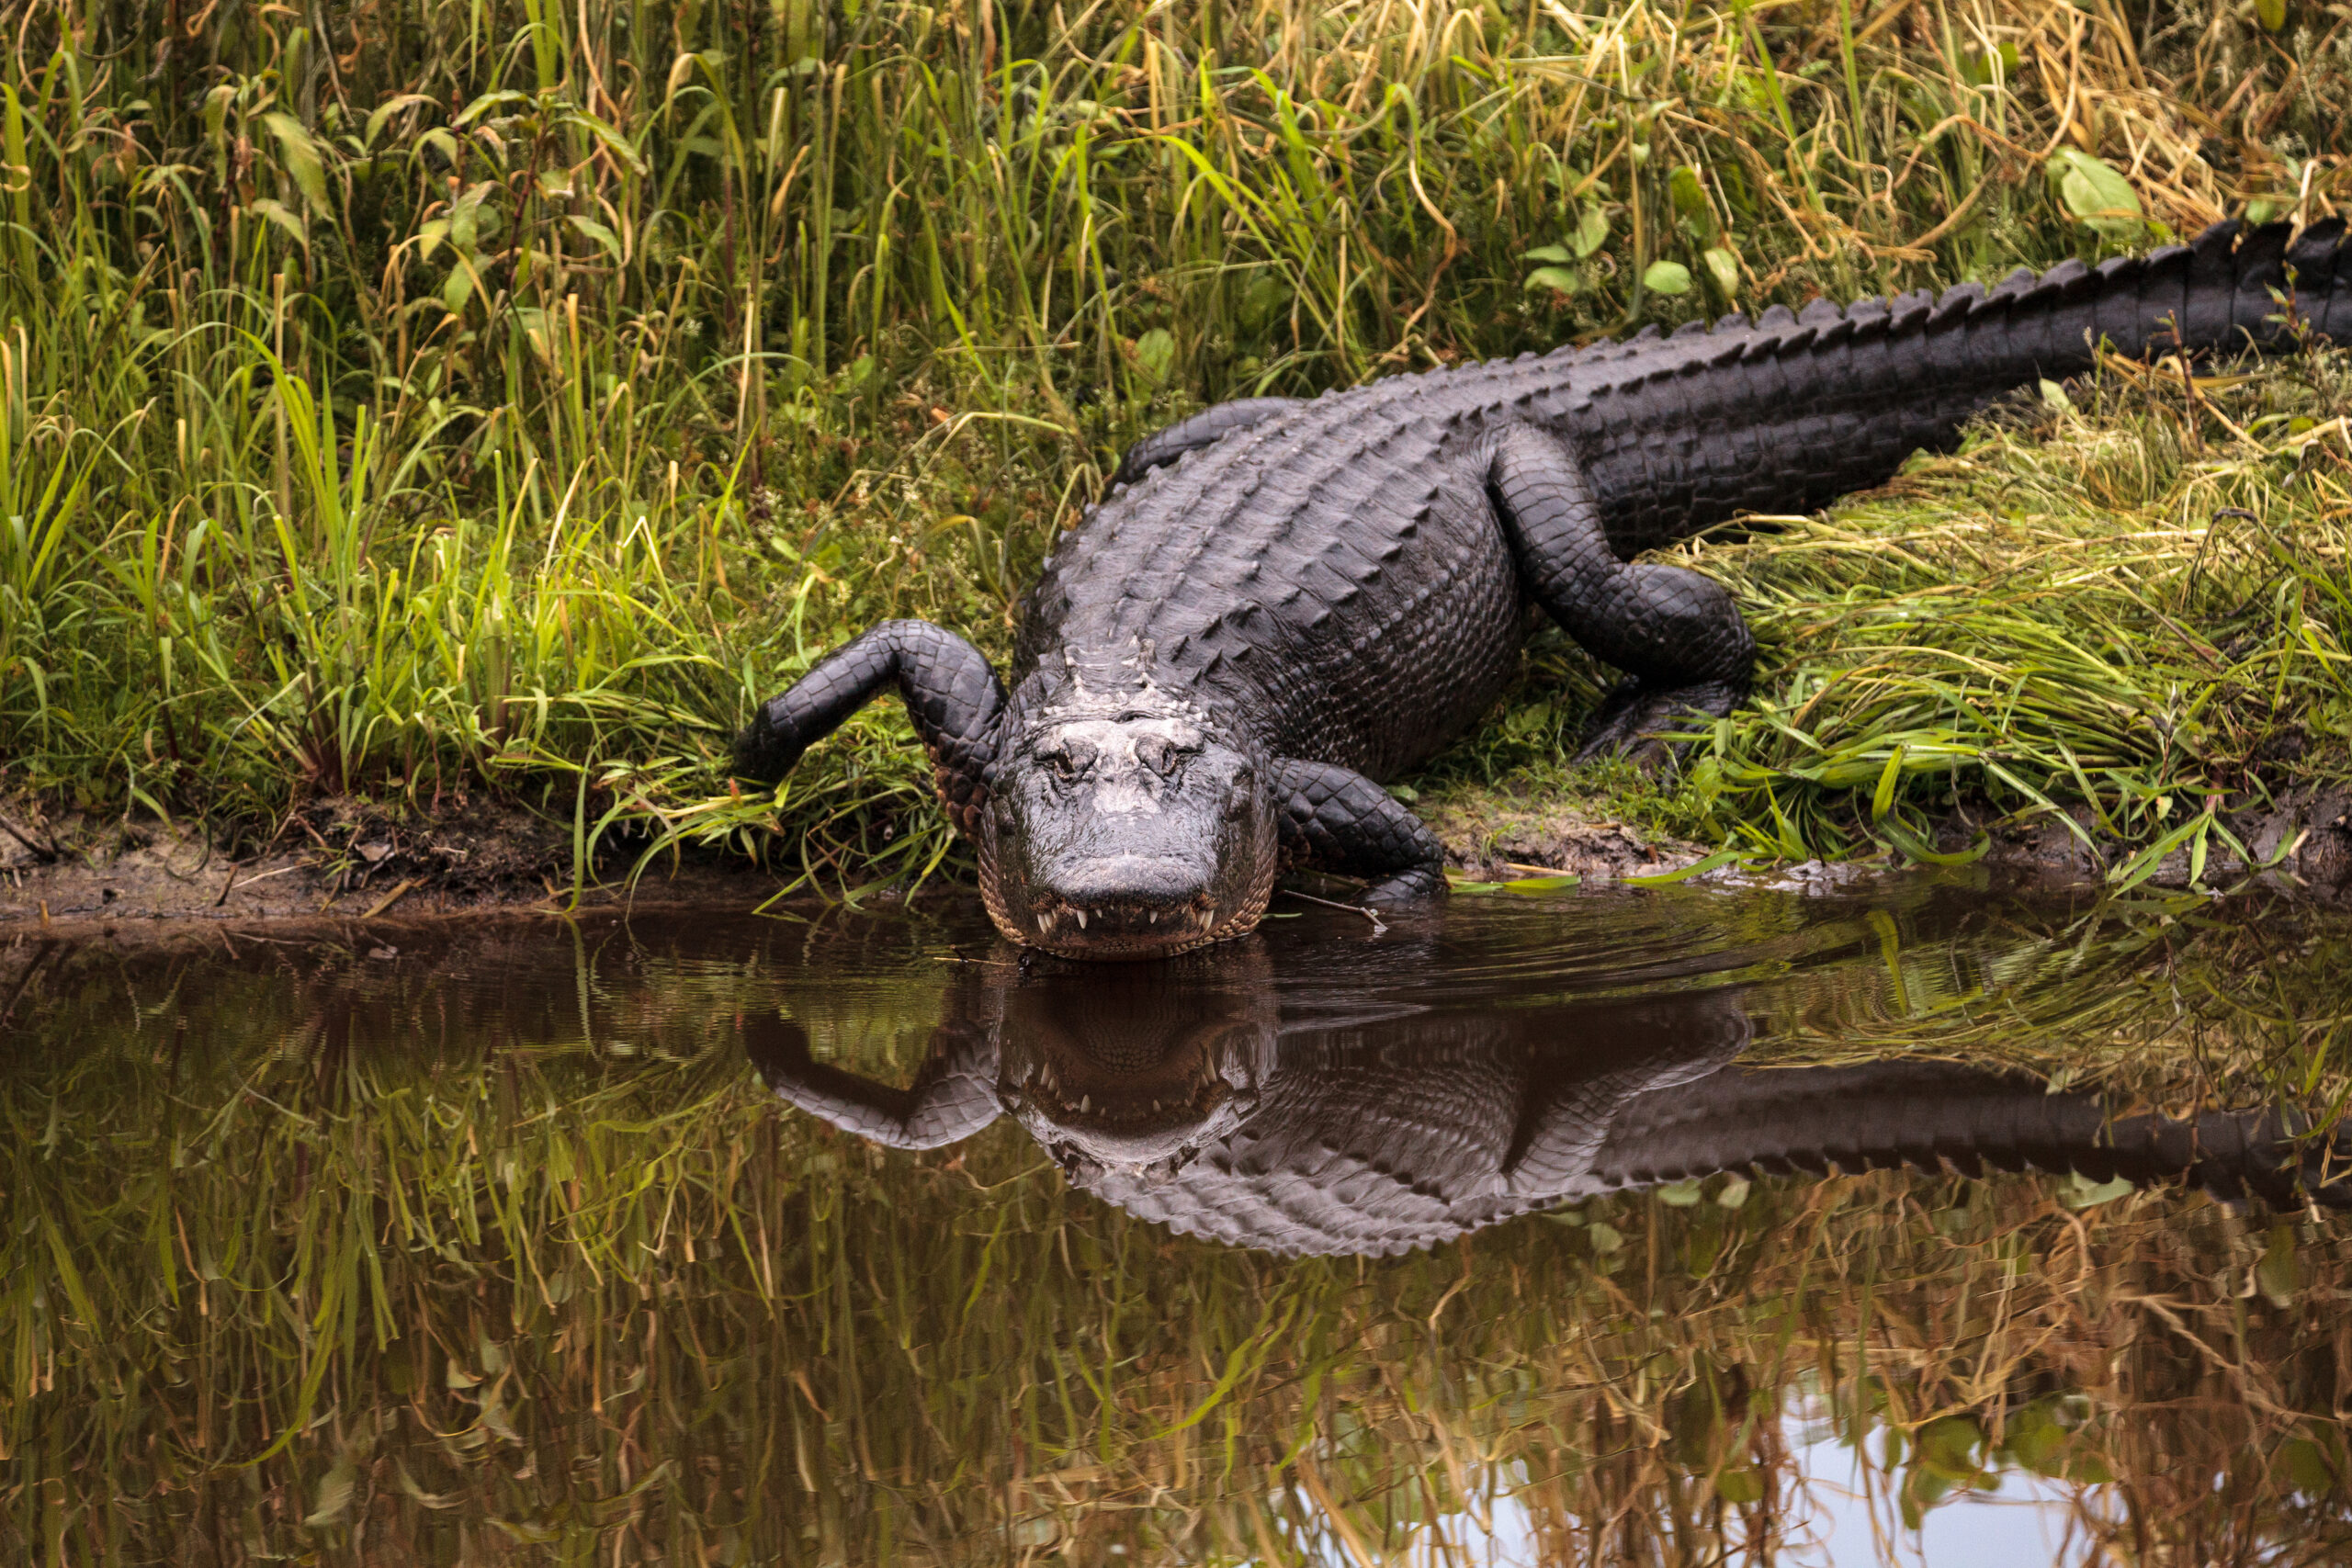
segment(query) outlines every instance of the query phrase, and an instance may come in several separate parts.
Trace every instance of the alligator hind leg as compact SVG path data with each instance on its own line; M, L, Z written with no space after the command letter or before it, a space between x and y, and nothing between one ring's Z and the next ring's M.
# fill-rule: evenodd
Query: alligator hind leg
M969 838L977 832L983 798L982 771L992 761L1007 695L985 657L963 638L924 621L899 620L882 623L828 653L787 691L765 703L734 743L733 771L740 776L772 784L783 778L810 745L829 734L888 685L895 684L933 762L938 786L956 825Z
M1575 458L1556 439L1524 425L1505 433L1489 465L1487 487L1512 545L1520 570L1536 598L1565 630L1594 656L1634 677L1610 698L1588 733L1581 757L1605 752L1663 755L1640 738L1691 714L1723 716L1747 695L1755 657L1754 642L1728 593L1712 581L1681 568L1619 560L1607 538L1598 505Z
M1358 901L1376 908L1425 900L1444 892L1443 851L1427 826L1372 780L1349 769L1285 758L1274 763L1268 779L1278 811L1278 829L1285 863L1362 878L1371 883Z
M1187 452L1209 446L1230 434L1254 425L1273 415L1297 406L1298 400L1281 398L1254 398L1216 404L1193 416L1140 439L1128 448L1112 479L1114 484L1132 483L1151 469L1173 462Z

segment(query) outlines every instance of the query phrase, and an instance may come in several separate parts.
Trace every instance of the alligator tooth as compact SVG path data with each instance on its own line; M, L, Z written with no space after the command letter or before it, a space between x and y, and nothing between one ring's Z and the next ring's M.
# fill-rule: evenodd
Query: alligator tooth
M1072 911L1081 931L1087 929L1088 919L1088 911L1081 908L1075 908Z
M1079 1113L1082 1115L1091 1113L1092 1106L1090 1094L1082 1094L1078 1106Z
M1043 912L1039 912L1036 916L1036 921L1038 929L1041 934L1050 934L1052 923L1048 916Z
M1159 919L1159 912L1155 909L1148 912L1148 922L1156 925Z

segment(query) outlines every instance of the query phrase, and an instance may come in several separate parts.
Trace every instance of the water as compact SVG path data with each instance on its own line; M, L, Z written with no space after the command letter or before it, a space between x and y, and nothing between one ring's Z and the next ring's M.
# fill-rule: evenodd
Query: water
M1390 922L1293 903L1253 941L1160 965L1080 966L1006 951L969 903L773 919L674 911L69 943L0 934L10 1148L0 1261L8 1498L0 1543L28 1562L1232 1562L2319 1563L2352 1559L2346 1444L2352 1249L2321 1125L2345 1089L2352 925L2276 906L2036 904L1905 880L1846 896L1760 889L1456 898L1442 918Z

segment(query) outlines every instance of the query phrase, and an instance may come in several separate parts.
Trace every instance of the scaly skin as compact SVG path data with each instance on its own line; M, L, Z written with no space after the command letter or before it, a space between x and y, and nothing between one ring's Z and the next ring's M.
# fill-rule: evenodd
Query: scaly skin
M1895 1166L2064 1172L2143 1184L2176 1179L2292 1211L2305 1200L2352 1207L2352 1134L2308 1141L2311 1120L2294 1111L2207 1111L2185 1120L2117 1111L2088 1093L2055 1093L2033 1078L1943 1064L1883 1061L1846 1067L1747 1069L1736 1064L1750 1032L1735 991L1667 992L1547 1018L1541 1045L1510 1011L1466 1017L1402 1010L1363 1028L1334 1029L1327 1018L1285 1024L1273 986L1241 982L1220 993L1150 971L1144 979L1056 993L988 978L958 985L912 1087L895 1089L813 1059L799 1024L774 1015L745 1020L747 1053L772 1089L799 1109L874 1143L902 1148L944 1148L1012 1116L1082 1189L1181 1233L1286 1255L1390 1255L1435 1245L1513 1216L1601 1194L1733 1171L1848 1171Z
M1282 866L1306 864L1366 878L1375 907L1442 890L1436 840L1378 785L1429 759L1486 711L1511 676L1532 607L1630 677L1595 721L1587 750L1640 749L1687 716L1725 714L1748 690L1755 647L1727 593L1698 574L1634 558L1743 512L1800 512L1889 479L1916 449L1949 449L1972 416L2011 389L2089 370L2100 341L2120 352L2227 353L2292 345L2278 298L2290 296L2301 328L2352 341L2352 247L2334 220L2290 244L2287 226L2217 226L2188 246L1948 291L1731 319L1674 334L1390 378L1306 401L1268 399L1221 406L1137 444L1111 494L1050 557L1027 601L1006 692L967 644L934 627L895 622L844 646L764 709L740 743L739 772L771 781L865 698L894 682L907 697L959 827L978 840L988 907L1008 937L1077 957L1170 953L1250 929Z

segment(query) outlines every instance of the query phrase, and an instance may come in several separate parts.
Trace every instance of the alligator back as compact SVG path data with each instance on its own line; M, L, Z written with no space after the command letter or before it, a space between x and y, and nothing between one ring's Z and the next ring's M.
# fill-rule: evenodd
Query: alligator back
M1025 608L1012 670L1014 708L1044 704L1063 685L1069 650L1135 659L1252 732L1272 753L1343 765L1382 781L1425 760L1479 716L1513 673L1529 601L1486 485L1494 430L1522 423L1551 431L1578 456L1613 551L1624 559L1745 512L1789 513L1886 481L1916 449L1949 449L1971 417L2010 390L2090 369L2100 342L2129 355L2177 346L2199 355L2275 347L2300 325L2352 342L2352 246L2334 220L2290 243L2288 225L2213 227L2186 246L1946 291L1773 311L1620 343L1386 378L1283 409L1116 490L1048 558Z

